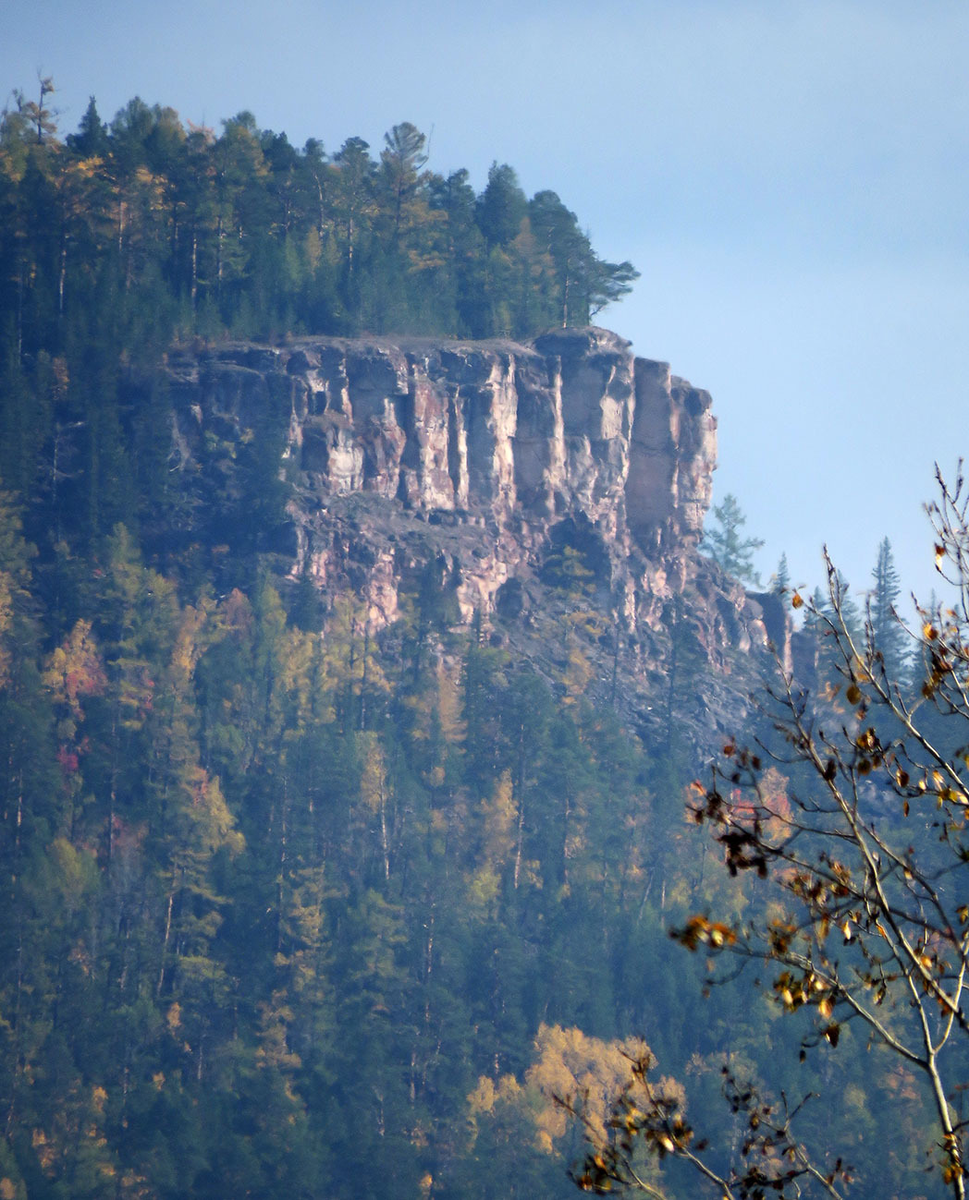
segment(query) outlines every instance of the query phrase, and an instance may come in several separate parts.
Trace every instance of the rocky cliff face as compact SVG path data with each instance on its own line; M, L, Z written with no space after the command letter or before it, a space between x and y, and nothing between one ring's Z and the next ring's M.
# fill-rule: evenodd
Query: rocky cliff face
M622 690L624 680L644 694L664 686L661 664L676 628L687 632L708 663L722 670L734 654L767 644L763 609L697 553L716 457L716 423L709 394L672 375L666 363L633 358L627 341L600 328L551 331L525 346L509 342L468 343L398 339L305 339L277 349L236 344L171 354L166 373L179 469L204 468L213 445L231 447L264 435L267 425L285 428L280 465L289 489L286 507L291 525L289 577L311 577L323 590L353 589L375 634L397 618L401 597L431 572L439 589L453 595L456 620L470 622L477 612L496 637L535 643L549 635L548 621L564 621L581 608L596 614L588 651L602 660L589 685Z

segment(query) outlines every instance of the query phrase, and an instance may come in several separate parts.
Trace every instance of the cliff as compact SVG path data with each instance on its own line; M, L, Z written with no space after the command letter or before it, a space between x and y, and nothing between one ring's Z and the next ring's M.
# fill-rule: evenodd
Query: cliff
M263 439L278 446L287 522L273 534L281 575L309 580L330 597L350 589L358 598L374 635L398 618L402 594L416 594L428 581L451 602L452 623L467 624L478 614L496 642L507 642L536 661L544 656L543 644L562 644L565 664L578 644L590 662L588 688L621 703L635 722L649 724L661 693L670 689L668 655L675 635L684 643L680 662L701 660L714 674L692 704L696 729L719 725L718 691L747 690L747 668L725 686L739 657L767 645L763 607L697 552L716 459L716 422L708 393L671 374L669 364L633 357L627 341L601 328L550 331L528 344L499 341L468 343L405 339L302 339L278 348L232 343L197 351L173 350L164 373L173 421L174 469L218 481L206 503L246 486L232 475L242 447Z

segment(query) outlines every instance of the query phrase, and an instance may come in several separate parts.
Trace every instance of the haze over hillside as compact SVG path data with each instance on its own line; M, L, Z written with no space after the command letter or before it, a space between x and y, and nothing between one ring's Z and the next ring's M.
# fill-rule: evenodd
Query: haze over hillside
M683 796L736 732L784 750L747 702L777 665L798 661L822 717L839 713L832 656L813 632L793 640L780 595L748 592L699 547L716 451L712 396L589 321L597 307L626 293L635 269L603 259L554 191L525 196L510 165L496 165L479 194L463 172L427 172L421 132L394 125L377 160L355 136L332 155L261 129L243 112L215 134L184 125L171 110L133 101L106 127L92 102L78 131L61 141L41 96L5 116L0 131L0 478L0 905L0 1198L375 1197L567 1196L584 1141L554 1098L586 1089L604 1113L645 1036L675 1096L691 1095L722 1167L737 1142L736 1116L718 1097L725 1055L778 1095L824 1088L839 1070L845 1099L834 1138L829 1111L808 1106L798 1128L818 1160L850 1153L862 1198L945 1190L921 1170L935 1131L918 1077L843 1024L818 1033L805 1011L746 978L705 1004L705 967L669 941L670 926L701 932L712 955L730 926L689 924L703 910L729 921L767 911L755 872L720 870L722 850L686 816ZM764 786L780 812L810 773L781 757ZM648 1180L672 1197L694 1192L666 1151L648 1161ZM812 991L814 1012L828 1018L835 1001ZM875 728L857 742L871 771Z

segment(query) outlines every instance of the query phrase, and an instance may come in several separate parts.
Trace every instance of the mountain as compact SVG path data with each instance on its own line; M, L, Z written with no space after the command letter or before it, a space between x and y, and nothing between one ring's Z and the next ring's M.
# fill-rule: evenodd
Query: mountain
M754 881L718 870L712 841L686 817L683 797L725 737L757 729L748 697L793 645L779 597L748 594L698 550L717 447L710 397L603 329L548 331L530 342L368 337L174 343L156 365L121 361L109 392L90 394L84 419L68 420L55 388L53 437L40 443L32 494L0 496L0 735L9 767L0 778L0 1092L5 1098L0 1195L27 1198L428 1197L444 1200L573 1193L566 1169L584 1146L554 1098L588 1088L597 1112L621 1085L634 1037L646 1037L670 1088L689 1083L713 1146L733 1145L732 1115L716 1093L725 1054L794 1095L827 1082L824 1055L798 1067L803 1025L777 1021L761 993L739 985L706 1006L703 971L667 934L702 909L732 920L754 903ZM851 1083L841 1133L859 1166L903 1195L925 1132L914 1091L907 1133L884 1163L871 1136L892 1089L862 1086L867 1059L846 1028L837 1053ZM650 1167L658 1187L690 1195L675 1163ZM806 1115L799 1128L815 1145L828 1145L824 1114ZM131 478L100 473L112 459L131 463ZM119 519L105 535L93 523L113 509Z
M766 667L770 639L785 649L788 629L775 596L749 596L697 551L716 461L716 422L708 393L671 374L668 364L633 357L627 341L603 329L557 329L527 343L408 339L290 339L281 347L232 342L170 351L164 370L140 382L144 394L161 386L169 403L174 447L172 468L198 506L190 530L217 545L243 531L272 557L280 579L312 586L328 599L352 593L363 607L368 634L377 636L401 616L401 594L432 587L454 630L481 622L494 643L513 650L551 678L564 664L566 630L589 660L588 698L618 707L626 724L651 741L664 736L669 715L670 651L674 628L686 653L707 664L702 683L676 702L696 746L708 746L744 713L757 659ZM255 443L274 446L283 465L284 485L275 490L276 512L258 514L260 529L243 513L253 482L245 478L244 452Z
M689 1099L721 1164L742 1135L719 1090L723 1062L791 1098L833 1086L832 1032L800 1068L805 1011L787 1021L748 978L704 1003L705 969L668 937L677 924L774 920L750 875L720 870L721 847L684 810L713 753L765 731L748 696L798 648L778 596L749 594L698 550L717 449L710 397L588 321L631 288L636 269L598 257L575 214L549 189L526 197L511 166L495 163L479 195L466 171L426 171L425 136L407 122L392 127L377 158L359 136L329 155L315 138L300 151L244 111L214 132L135 98L106 125L92 100L77 132L60 141L45 79L39 97L0 114L0 1013L0 1200L295 1200L482 1200L574 1194L567 1172L585 1146L555 1097L586 1095L590 1120L601 1120L648 1039L666 1096ZM880 1197L929 1193L919 1149L933 1140L917 1085L843 1024L838 1027L839 1113L799 1109L798 1134L821 1153L844 1154ZM660 1141L647 1181L669 1197L695 1194ZM760 782L781 812L804 778L767 767ZM806 678L831 662L808 646Z
M507 1081L528 1070L539 1035L548 1049L646 1031L674 1067L726 1035L672 1015L701 984L678 981L664 924L703 883L682 821L682 787L740 712L768 661L768 625L785 628L773 598L752 598L697 551L716 453L710 398L601 328L550 331L529 343L370 338L174 344L156 367L120 363L111 393L92 397L83 419L56 418L53 439L40 445L33 500L3 495L0 549L0 734L14 769L3 776L0 840L5 919L0 928L0 1091L7 1099L0 1183L14 1197L279 1195L488 1196L489 1180L567 1190L563 1161L580 1149L557 1117L540 1148L533 1119L537 1083L518 1095ZM89 518L114 506L127 517L101 537ZM126 453L134 479L104 473Z

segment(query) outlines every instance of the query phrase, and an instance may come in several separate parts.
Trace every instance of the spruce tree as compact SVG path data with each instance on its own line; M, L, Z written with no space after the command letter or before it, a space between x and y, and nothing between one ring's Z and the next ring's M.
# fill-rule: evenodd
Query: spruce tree
M517 175L513 168L507 164L499 165L494 161L489 171L488 183L478 202L478 224L490 248L508 245L517 235L528 212L527 200L519 184Z
M777 595L783 595L790 589L790 574L787 560L786 553L782 553L777 568L770 581L770 590Z
M68 135L66 142L69 149L84 158L105 155L108 150L108 128L99 116L94 95L91 96L86 110L80 121L77 134Z
M764 541L758 538L743 538L741 531L747 520L734 494L727 494L721 505L714 507L713 514L719 527L705 531L702 547L725 573L744 583L759 586L760 578L753 565L753 553L763 547Z
M890 540L886 536L879 545L878 556L872 575L874 585L869 596L868 615L871 635L875 648L881 652L887 674L890 678L899 679L907 676L906 634L896 614L896 604L901 593L900 580L895 566Z

